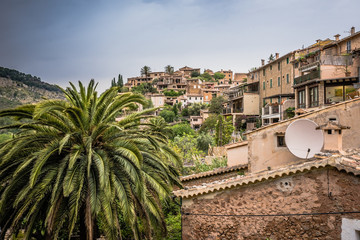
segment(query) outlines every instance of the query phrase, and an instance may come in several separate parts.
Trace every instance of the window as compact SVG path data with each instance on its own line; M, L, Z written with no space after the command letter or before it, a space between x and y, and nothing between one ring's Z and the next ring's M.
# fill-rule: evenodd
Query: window
M286 81L288 85L289 83L289 74L286 75Z
M328 104L337 103L343 101L343 86L328 86L330 87L326 87L325 92L326 90L326 96L325 103Z
M270 70L272 70L272 65L270 65Z
M294 66L296 68L298 68L298 64L299 65L297 61Z
M195 100L197 100L197 97L195 97Z
M283 136L277 136L277 147L286 147L285 138L285 136L281 135Z
M278 86L282 85L281 84L280 77L278 77Z
M349 41L351 40L347 41L346 46L346 52L349 53L351 52L351 41Z
M280 62L278 62L278 71L280 71Z
M263 76L265 76L265 67L263 70Z
M302 91L298 91L298 107L301 108L305 108L305 90L300 90Z
M318 87L312 87L314 88L310 88L310 107L317 107L319 104Z
M263 90L265 90L265 84L266 84L264 80L263 85Z
M286 58L286 63L289 64L289 57Z
M272 79L270 79L270 88L272 88Z

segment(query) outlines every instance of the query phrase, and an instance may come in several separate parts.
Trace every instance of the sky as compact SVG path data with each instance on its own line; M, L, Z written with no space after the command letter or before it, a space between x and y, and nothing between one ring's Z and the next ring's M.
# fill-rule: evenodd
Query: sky
M150 66L152 71L164 71L164 67L170 64L176 69L186 66L217 71L222 69L237 72L247 72L250 68L259 66L262 59L267 59L272 53L279 52L280 56L297 49L311 45L318 39L332 38L336 34L347 37L352 26L360 30L360 0L210 0L27 0L0 0L0 66L11 68L39 77L44 81L64 87L69 86L69 82L81 81L86 84L92 78L99 82L98 90L101 92L110 87L112 78L122 74L124 79L140 75L140 69L145 65Z

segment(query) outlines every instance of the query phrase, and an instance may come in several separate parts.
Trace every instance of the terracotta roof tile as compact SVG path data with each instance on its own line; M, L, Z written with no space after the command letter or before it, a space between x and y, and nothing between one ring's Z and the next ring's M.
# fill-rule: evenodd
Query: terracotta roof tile
M246 164L241 164L243 165L238 165L230 167L224 167L215 169L210 171L204 172L199 173L180 177L181 182L188 181L195 179L207 177L211 176L225 173L247 168L249 166Z
M314 169L323 168L329 166L334 167L340 171L344 170L348 173L351 173L355 175L360 175L360 161L355 159L350 156L333 155L325 159L317 159L300 164L294 165L271 171L267 171L256 173L250 175L244 176L239 176L228 179L221 181L217 181L212 183L204 184L201 186L194 186L186 190L185 189L174 191L175 196L180 197L186 198L218 191L240 186L264 181L302 172L308 171Z

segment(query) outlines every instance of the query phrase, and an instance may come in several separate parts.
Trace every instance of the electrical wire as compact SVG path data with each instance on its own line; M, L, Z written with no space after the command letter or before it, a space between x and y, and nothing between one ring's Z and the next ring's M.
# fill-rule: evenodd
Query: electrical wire
M220 217L278 217L285 216L283 217L292 216L304 216L321 215L325 215L354 214L360 214L360 211L348 211L344 212L333 212L313 213L298 213L290 214L292 213L286 214L215 214L195 213L187 213L183 212L183 215L203 216Z

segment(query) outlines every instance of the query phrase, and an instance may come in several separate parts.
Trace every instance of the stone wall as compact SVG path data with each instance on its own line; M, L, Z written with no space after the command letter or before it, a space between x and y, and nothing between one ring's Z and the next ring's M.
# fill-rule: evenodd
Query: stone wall
M359 211L360 201L360 178L331 168L322 168L273 180L264 181L256 184L224 190L219 192L201 195L196 197L183 199L183 209L182 223L183 239L269 239L273 240L288 239L340 239L342 218L355 219L360 219L360 214L290 215L287 214L320 213L354 211ZM218 215L234 215L232 216L209 216L209 214ZM280 216L265 216L275 214ZM205 214L203 215L190 215L192 214Z

